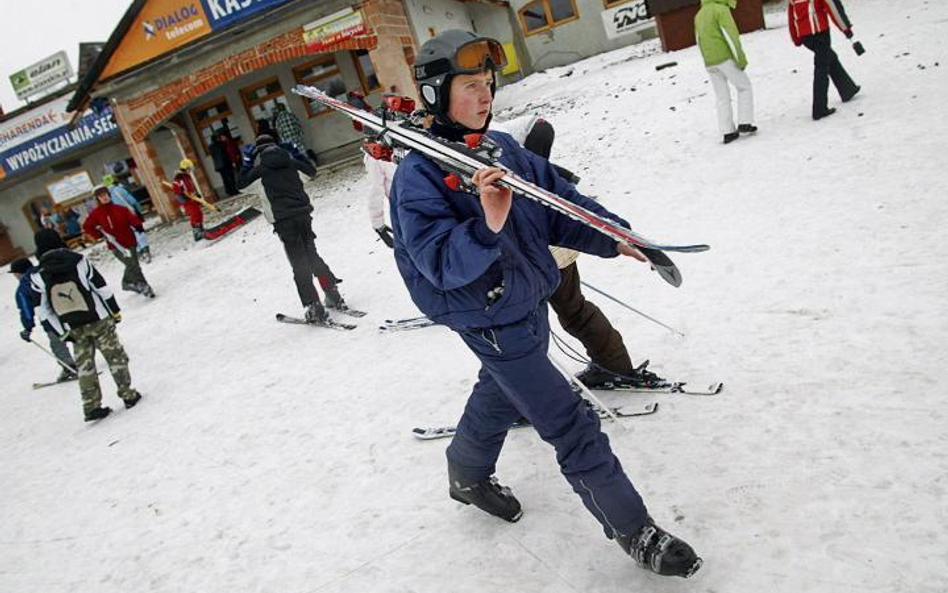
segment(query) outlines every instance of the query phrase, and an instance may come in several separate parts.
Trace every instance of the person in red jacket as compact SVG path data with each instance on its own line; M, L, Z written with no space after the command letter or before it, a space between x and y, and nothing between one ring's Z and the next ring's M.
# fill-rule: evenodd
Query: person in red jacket
M108 188L102 184L92 190L98 204L87 217L83 224L83 231L94 239L104 238L112 254L124 264L125 268L122 281L123 290L135 292L154 299L155 294L145 278L138 260L137 245L134 231L143 232L143 221L128 208L112 203Z
M173 180L172 189L175 194L178 206L183 209L188 217L192 230L194 241L199 241L204 238L203 213L199 204L187 195L201 197L195 185L190 172L194 165L190 159L185 158L181 160L178 171Z
M828 96L829 79L832 80L843 102L849 102L860 90L842 66L836 54L831 47L829 28L830 19L849 39L853 36L851 24L840 0L790 0L788 6L788 22L791 38L796 46L804 45L814 53L814 70L812 116L815 121L835 113L835 108L828 108Z

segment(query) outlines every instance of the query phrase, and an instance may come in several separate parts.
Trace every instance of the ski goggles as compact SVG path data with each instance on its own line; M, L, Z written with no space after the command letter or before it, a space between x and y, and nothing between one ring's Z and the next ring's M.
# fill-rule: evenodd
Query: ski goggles
M499 70L507 66L507 59L502 45L494 39L485 38L466 43L457 50L453 59L457 73L475 74L489 68L493 70Z
M471 40L458 48L450 59L439 59L428 64L415 66L415 76L417 80L425 79L449 73L462 74L476 74L488 69L494 71L499 70L507 66L507 59L501 44L495 40L486 38Z

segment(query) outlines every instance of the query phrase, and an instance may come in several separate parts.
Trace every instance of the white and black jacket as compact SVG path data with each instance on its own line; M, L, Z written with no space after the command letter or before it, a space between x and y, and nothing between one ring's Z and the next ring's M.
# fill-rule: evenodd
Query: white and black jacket
M67 249L53 249L40 257L38 269L32 274L32 284L37 316L45 328L60 336L71 330L109 317L120 310L112 292L99 272L81 255Z

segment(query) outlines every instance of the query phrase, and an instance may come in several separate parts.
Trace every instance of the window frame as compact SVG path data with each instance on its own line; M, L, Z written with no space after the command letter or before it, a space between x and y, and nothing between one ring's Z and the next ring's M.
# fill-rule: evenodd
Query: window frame
M334 54L328 53L319 56L312 60L303 63L293 67L292 72L295 81L299 84L313 86L313 83L338 75L345 82L337 60ZM335 70L330 70L311 78L305 78L301 76L300 72L320 63L332 63ZM310 100L304 98L303 102L309 118L320 117L330 114L334 111L327 107L322 110L314 112ZM361 68L360 71L359 69L361 79ZM358 70L357 59L356 64Z
M602 0L605 9L610 9L620 5L628 3L634 0L612 0L614 1L606 0Z
M205 155L210 155L209 146L201 132L202 128L212 125L216 122L225 119L230 119L233 115L233 111L225 95L221 95L220 97L206 101L188 110L188 114L203 148ZM196 113L211 106L220 104L222 102L227 106L227 110L226 114L217 114L211 118L199 121L196 117Z
M363 92L366 96L383 89L381 82L378 77L378 73L376 72L374 63L372 64L373 70L373 74L378 84L376 87L369 88L368 83L368 76L366 75L359 58L358 50L354 50L350 52L356 70L358 74ZM365 51L365 55L371 62L371 58L367 50L360 50Z
M278 76L275 75L250 85L238 89L238 93L244 106L246 114L251 124L255 137L259 132L255 129L257 119L253 114L252 107L266 102L277 97L282 97L286 98L286 93L283 89ZM271 92L260 98L255 98L248 100L246 91L252 90L269 85L275 81L279 88L279 92ZM284 104L289 106L285 98Z
M554 21L552 15L552 11L548 0L534 0L518 10L517 14L523 33L527 37L545 32L555 28L569 23L579 19L580 15L576 4L576 0L569 0L573 16L558 21ZM546 26L531 30L526 27L526 23L523 14L529 6L538 2L543 6L545 16L548 23ZM625 2L630 0L618 0L618 2Z

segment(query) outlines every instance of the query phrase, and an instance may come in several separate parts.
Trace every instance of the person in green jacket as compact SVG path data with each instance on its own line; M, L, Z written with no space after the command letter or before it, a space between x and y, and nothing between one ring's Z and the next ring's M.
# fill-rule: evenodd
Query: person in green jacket
M737 139L741 133L752 133L758 131L754 123L752 84L744 71L748 63L740 42L738 28L730 11L736 7L737 0L701 0L701 6L694 19L696 40L702 55L716 95L719 126L725 145ZM734 86L737 91L739 125L735 128L732 111L729 83Z

